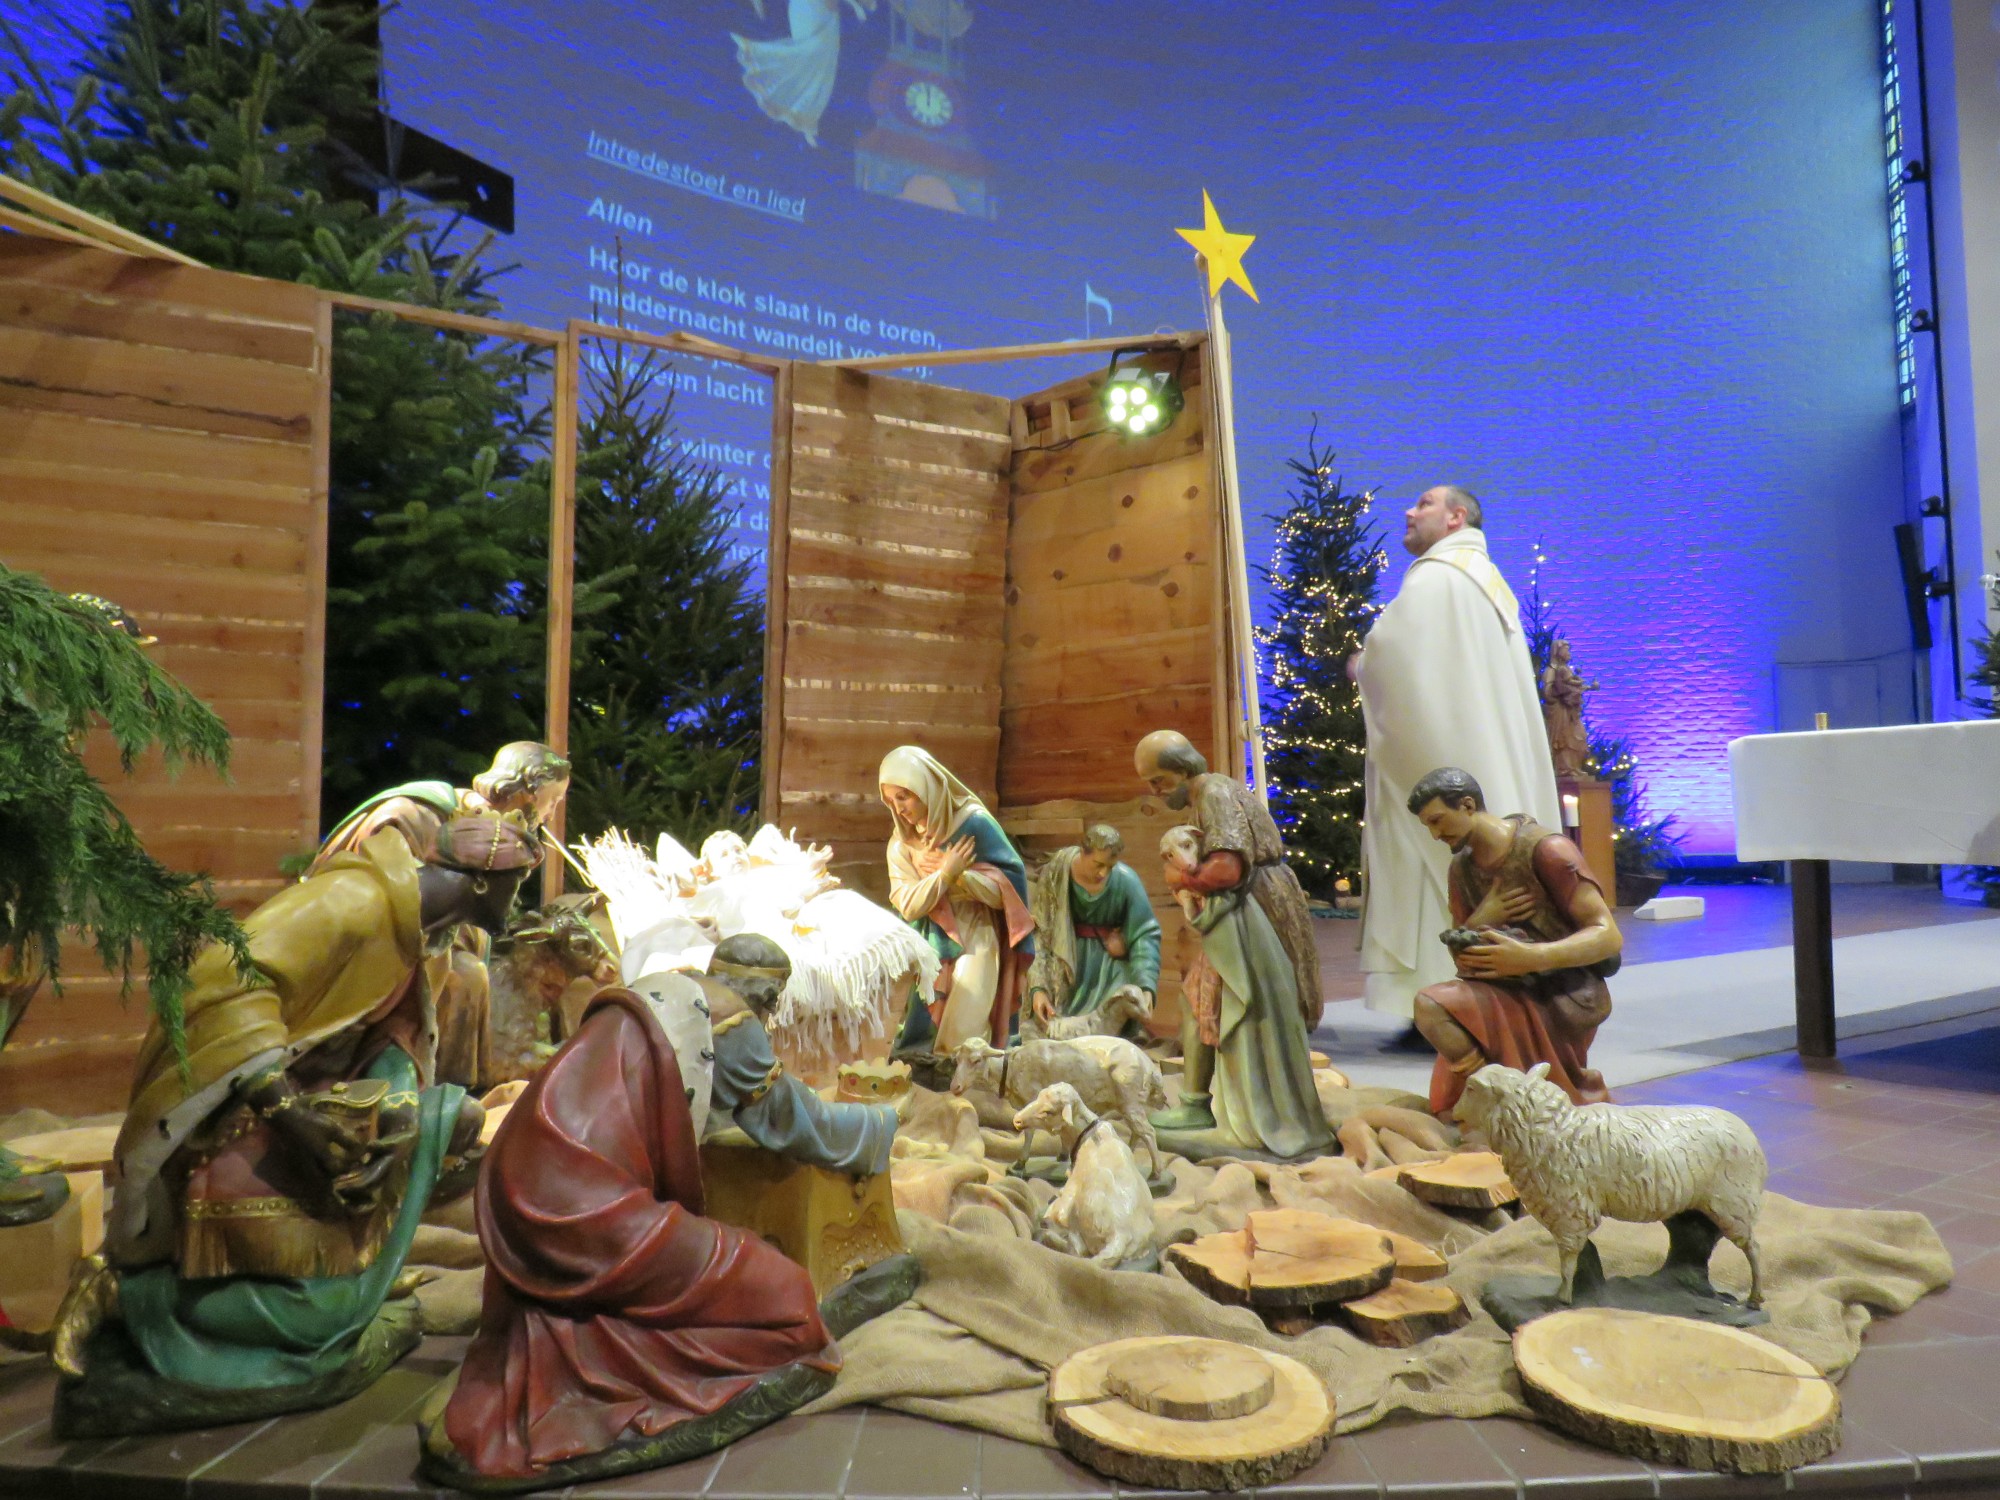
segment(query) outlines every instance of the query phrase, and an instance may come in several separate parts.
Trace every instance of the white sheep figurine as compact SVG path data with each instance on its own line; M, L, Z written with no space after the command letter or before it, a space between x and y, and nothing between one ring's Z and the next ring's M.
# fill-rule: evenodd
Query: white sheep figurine
M1046 1023L1030 1008L1021 1013L1020 1040L1069 1040L1096 1035L1122 1036L1133 1022L1143 1026L1153 1013L1153 998L1130 985L1119 987L1096 1009L1072 1016L1059 1016Z
M1755 1229L1769 1168L1763 1150L1745 1121L1726 1111L1708 1107L1575 1105L1561 1088L1547 1081L1548 1064L1542 1062L1526 1073L1495 1064L1473 1072L1456 1110L1463 1124L1482 1133L1501 1159L1526 1211L1552 1233L1560 1253L1560 1303L1570 1304L1579 1254L1604 1217L1639 1223L1663 1221L1691 1210L1704 1216L1747 1257L1751 1272L1750 1307L1761 1306L1762 1292Z
M1042 1129L1058 1135L1072 1163L1067 1182L1046 1210L1035 1234L1037 1242L1065 1254L1087 1258L1107 1267L1139 1260L1155 1248L1154 1216L1148 1183L1128 1145L1111 1129L1100 1128L1111 1123L1090 1112L1073 1086L1058 1082L1045 1087L1013 1117L1016 1130Z
M1004 1051L994 1049L985 1039L976 1037L961 1042L954 1053L955 1069L949 1091L960 1096L976 1088L1020 1109L1053 1083L1069 1084L1088 1108L1105 1117L1135 1151L1144 1150L1155 1173L1162 1167L1149 1110L1166 1107L1164 1084L1158 1065L1137 1046L1116 1036L1090 1036L1061 1041L1030 1041Z

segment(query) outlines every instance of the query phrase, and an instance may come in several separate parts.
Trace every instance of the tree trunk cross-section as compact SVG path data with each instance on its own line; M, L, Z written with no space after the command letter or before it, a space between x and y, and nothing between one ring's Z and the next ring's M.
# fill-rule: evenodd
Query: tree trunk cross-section
M1410 1347L1425 1339L1463 1326L1471 1316L1457 1293L1440 1282L1418 1283L1396 1278L1380 1292L1343 1304L1342 1315L1349 1327L1363 1340L1386 1347Z
M1513 1339L1516 1362L1526 1400L1551 1424L1585 1441L1648 1461L1699 1469L1746 1473L1780 1472L1810 1463L1837 1450L1841 1437L1839 1397L1832 1383L1804 1360L1743 1329L1623 1309L1587 1308L1553 1313L1520 1327Z
M1397 1180L1408 1192L1435 1206L1479 1212L1489 1211L1516 1202L1518 1196L1495 1152L1472 1152L1456 1154L1442 1161L1409 1165L1399 1169Z
M1276 1483L1310 1466L1324 1451L1332 1435L1335 1405L1321 1380L1298 1361L1222 1341L1177 1336L1149 1336L1089 1347L1060 1364L1050 1376L1048 1415L1058 1443L1071 1456L1097 1472L1136 1486L1215 1491L1251 1489ZM1187 1421L1133 1407L1113 1388L1113 1377L1129 1383L1148 1366L1170 1371L1143 1400L1155 1400L1160 1384L1176 1387L1175 1403L1199 1405L1189 1394L1202 1369L1214 1374L1222 1410L1242 1403L1249 1372L1244 1355L1263 1363L1269 1371L1270 1398L1247 1414Z
M1303 1210L1280 1209L1251 1213L1245 1228L1203 1237L1190 1244L1169 1247L1168 1258L1192 1284L1216 1300L1280 1315L1365 1296L1386 1286L1395 1274L1396 1258L1386 1234L1368 1226Z

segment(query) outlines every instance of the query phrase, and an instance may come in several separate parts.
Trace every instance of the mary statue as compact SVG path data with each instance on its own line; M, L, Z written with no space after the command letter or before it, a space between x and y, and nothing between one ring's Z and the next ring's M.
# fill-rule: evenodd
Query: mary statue
M931 1003L910 1005L896 1048L901 1053L924 1048L947 1055L963 1040L979 1035L1005 1048L1035 950L1024 861L978 798L925 749L903 745L884 758L878 774L882 799L893 815L893 830L886 850L892 906L932 945L942 964Z

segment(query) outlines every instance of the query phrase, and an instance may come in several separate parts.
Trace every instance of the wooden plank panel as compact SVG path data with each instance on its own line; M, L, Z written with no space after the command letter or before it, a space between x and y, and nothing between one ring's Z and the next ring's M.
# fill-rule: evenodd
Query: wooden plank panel
M0 241L0 276L48 287L109 296L126 303L157 304L297 327L310 336L318 293L305 285L133 257L100 250L70 249L8 238Z
M1100 751L1127 762L1138 740L1155 729L1190 724L1207 725L1212 712L1213 686L1205 684L1166 690L1147 684L1113 696L1045 704L1031 707L1002 707L1001 726L1011 745L1022 740L1038 745L1059 746L1070 752Z
M867 416L797 409L793 429L794 461L802 467L835 458L877 462L885 468L927 472L936 468L968 485L977 482L979 476L1004 474L1011 460L1011 447L1006 440L885 424Z
M914 596L874 583L862 583L820 575L791 574L789 578L788 612L794 628L813 627L942 635L968 640L989 640L998 646L1004 622L989 592L974 595L956 591Z
M156 661L204 701L228 698L303 700L304 666L298 655L291 653L218 650L180 646L178 633L160 632L160 644L151 649Z
M829 794L794 792L781 796L778 824L782 828L811 828L816 843L884 841L889 837L891 822L888 811L873 793L835 801Z
M288 827L276 829L165 829L152 834L146 840L149 852L164 863L178 870L250 876L276 875L281 860L302 850L296 830Z
M1008 525L1004 506L972 507L904 502L892 503L870 494L810 495L794 492L791 505L793 531L812 531L868 538L877 542L958 552L968 555L997 554L1004 557ZM996 480L995 493L1004 495Z
M183 616L163 616L143 622L162 643L151 650L157 661L162 650L188 651L199 650L297 657L303 645L302 625L212 618L206 619Z
M1008 434L1012 403L1008 399L919 381L864 375L849 370L803 363L795 367L793 399L799 405L948 426L997 435Z
M803 679L786 679L787 716L804 720L841 719L898 724L991 725L999 709L998 691L948 691L949 684L929 684L927 691L893 690L917 685L844 682L828 686L808 686Z
M1033 647L1015 641L1008 649L1003 664L1003 689L1007 705L1017 708L1084 697L1109 685L1152 681L1171 688L1197 684L1212 689L1214 672L1212 632L1204 627L1115 640L1103 645L1094 640L1072 641L1039 637Z
M790 633L786 660L788 677L816 680L839 680L845 670L860 661L867 661L873 671L896 675L898 681L951 683L998 689L1001 645L998 640L961 642L910 638L881 632L795 624Z
M1004 472L990 467L973 470L932 468L927 470L874 453L839 454L822 451L798 455L793 495L824 496L850 495L904 502L933 503L944 506L1005 512L1009 493Z
M783 791L820 790L861 792L874 789L881 759L900 744L915 744L932 752L980 796L989 799L993 795L1000 735L998 727L924 725L901 731L886 727L791 719L786 724L787 746Z
M177 779L168 777L157 750L138 757L132 778L126 777L119 764L116 748L106 732L94 732L85 743L83 759L87 770L104 783L115 801L137 779L172 785L221 785L211 772L190 768ZM269 789L296 785L301 752L295 741L236 740L231 744L230 776L247 786Z
M1010 604L1009 622L1014 640L1031 648L1043 640L1100 638L1108 643L1122 638L1213 627L1214 599L1207 566L1184 566L1169 570L1164 577L1022 592Z
M117 339L123 342L195 352L222 354L312 369L314 361L314 341L311 327L252 321L185 306L137 302L14 279L0 273L0 325L46 333Z
M92 466L130 474L208 474L220 480L272 485L300 491L309 490L313 475L311 454L306 444L180 431L123 422L96 420L64 412L25 411L0 424L0 460L11 458L47 459L88 454Z
M1183 418L1160 434L1141 439L1122 438L1107 432L1085 437L1062 449L1028 448L1015 453L1010 473L1016 496L1062 490L1081 482L1201 454L1206 442L1200 426L1190 428Z
M220 787L212 781L200 785L186 777L180 782L144 782L117 789L115 800L147 842L158 831L169 829L275 829L295 821L301 795L297 782L268 789L254 789L235 783Z
M1149 467L1080 481L1060 491L1019 496L1014 503L1009 545L1011 556L1059 554L1070 549L1118 542L1131 553L1150 539L1167 544L1169 558L1186 549L1205 555L1212 550L1207 526L1213 503L1208 495L1209 475L1205 454Z
M309 490L301 486L282 486L221 479L204 473L119 473L63 460L85 456L74 452L36 457L0 454L0 489L21 499L38 499L51 506L108 515L117 514L226 524L300 528L309 506Z
M117 561L62 551L13 546L10 539L0 556L10 567L39 573L66 592L87 591L110 597L142 619L158 613L195 613L227 608L232 615L287 623L304 622L307 589L301 574L214 567L158 567L131 560Z
M82 416L208 434L295 441L308 435L316 382L312 372L289 366L101 340L75 339L0 327L0 407L70 413Z
M83 510L58 509L33 498L0 498L0 536L9 550L165 565L222 567L297 575L303 571L305 548L303 536L294 530L253 526L216 526L171 519L119 515L115 520Z
M980 556L928 555L865 543L839 542L794 527L788 547L788 570L792 576L823 575L892 586L986 594L998 605L1007 561L997 548Z

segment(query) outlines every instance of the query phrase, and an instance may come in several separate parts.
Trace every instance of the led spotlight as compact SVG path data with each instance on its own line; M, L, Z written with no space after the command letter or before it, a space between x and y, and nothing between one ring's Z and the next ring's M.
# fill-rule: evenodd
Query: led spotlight
M1119 367L1117 355L1133 351L1121 350L1113 355L1112 364L1100 393L1101 407L1108 425L1128 437L1150 436L1166 428L1183 407L1183 398L1177 371L1148 370L1133 366Z

